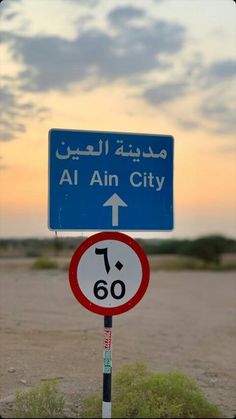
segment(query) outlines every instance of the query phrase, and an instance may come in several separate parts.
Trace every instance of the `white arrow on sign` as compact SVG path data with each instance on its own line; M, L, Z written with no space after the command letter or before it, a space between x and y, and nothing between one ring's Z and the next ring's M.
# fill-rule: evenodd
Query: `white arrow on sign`
M106 206L111 206L112 208L112 226L118 226L118 209L120 206L125 207L129 206L115 193L103 204L104 208Z

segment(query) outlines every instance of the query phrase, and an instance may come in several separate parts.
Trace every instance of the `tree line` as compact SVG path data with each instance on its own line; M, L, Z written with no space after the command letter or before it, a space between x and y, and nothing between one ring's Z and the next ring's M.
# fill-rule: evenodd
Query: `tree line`
M188 256L200 259L208 263L220 263L221 256L226 253L236 253L236 240L220 235L210 235L192 239L150 239L138 238L137 240L147 254L152 255L158 255L170 254L175 255ZM85 238L81 236L79 237L59 237L44 239L37 239L33 238L27 239L0 239L0 257L29 257L52 256L70 256Z
M177 239L155 240L148 240L144 242L141 238L140 243L144 248L148 254L172 254L184 256L188 256L200 259L207 263L220 263L221 257L223 254L230 253L236 253L236 240L219 235L210 235L192 239Z

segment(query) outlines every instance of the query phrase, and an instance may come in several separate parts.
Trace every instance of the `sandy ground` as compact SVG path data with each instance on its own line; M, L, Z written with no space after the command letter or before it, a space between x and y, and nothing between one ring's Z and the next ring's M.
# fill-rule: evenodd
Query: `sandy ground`
M236 282L235 272L224 273L196 272L174 272L152 271L150 285L146 294L140 303L130 311L113 318L113 371L128 363L140 360L146 361L153 371L167 371L178 369L195 378L205 394L223 410L225 417L234 417L236 413L236 322L235 308ZM68 416L76 415L81 398L95 390L102 391L102 369L103 317L89 312L77 302L71 292L66 271L29 271L29 262L1 260L0 303L1 339L0 349L1 363L0 375L1 379L0 414L4 417L12 417L12 402L16 390L24 390L51 378L57 378L60 388L66 395Z

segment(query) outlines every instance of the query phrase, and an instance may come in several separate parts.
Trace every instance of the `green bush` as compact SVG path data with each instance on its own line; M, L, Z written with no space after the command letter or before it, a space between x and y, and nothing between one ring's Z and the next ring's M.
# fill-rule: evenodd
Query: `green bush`
M16 397L14 417L19 418L52 418L63 417L64 401L64 397L59 391L57 387L57 383L54 381L49 381L39 386L34 388L28 391L17 392Z
M30 249L25 251L25 255L23 256L31 258L41 257L41 252L39 250L35 249L31 248L33 249Z
M220 418L222 415L218 408L207 400L202 392L194 381L178 371L167 373L152 373L148 371L144 364L137 363L133 365L125 367L119 371L114 379L112 402L112 417L117 418L192 418ZM80 415L84 418L100 418L102 404L101 397L96 396L85 399Z
M234 248L234 241L218 235L213 235L209 236L201 237L200 238L190 242L186 242L185 244L180 247L179 253L187 256L191 256L202 260L207 263L220 264L222 254L228 252Z
M189 270L200 270L207 269L207 264L202 261L197 259L191 258L187 258L179 256L172 260L165 260L161 262L160 263L160 269L171 270L169 271Z
M55 261L45 258L39 258L35 260L31 267L32 267L32 269L37 270L46 269L44 270L51 269L57 269L58 267L57 261L56 263Z
M178 256L170 258L159 258L153 257L149 257L150 267L152 271L158 270L177 271L187 270L196 271L229 271L236 270L236 259L234 260L222 261L220 264L216 263L209 263L199 259L191 257Z

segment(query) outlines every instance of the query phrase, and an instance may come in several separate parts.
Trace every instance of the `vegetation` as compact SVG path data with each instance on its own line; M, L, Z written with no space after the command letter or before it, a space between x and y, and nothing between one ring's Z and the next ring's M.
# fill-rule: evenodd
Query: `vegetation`
M207 400L202 392L194 381L190 379L180 372L161 373L159 374L149 372L143 363L137 363L136 364L125 367L119 371L114 380L112 403L112 417L117 418L181 418L185 417L198 418L219 418L223 415L218 408ZM102 404L101 397L97 396L93 396L85 400L80 415L84 418L100 418Z
M14 417L19 418L58 418L63 417L64 402L64 398L58 389L56 381L49 381L39 386L34 388L28 391L17 392L16 397Z
M73 238L75 237L66 237L62 238L56 237L55 238L43 239L0 239L0 257L42 257L71 255L75 250L78 246L84 239L83 237Z
M227 238L223 236L217 235L211 235L192 240L179 240L175 239L157 240L148 240L140 239L139 241L142 246L148 254L170 254L190 256L201 260L205 262L219 263L221 255L225 253L236 253L236 240Z
M184 244L180 249L180 253L186 255L194 257L199 259L207 263L212 263L219 264L221 259L222 254L226 251L234 248L234 244L232 240L227 239L221 236L206 236L208 237L203 237L195 240L189 243Z
M236 254L236 240L217 235L212 235L198 238L193 240L163 239L136 239L140 244L148 255L176 255L176 260L169 263L167 261L160 267L163 269L207 269L216 270L220 269L225 270L232 269L236 269L236 262L226 263L222 260L222 255L232 253ZM0 240L0 257L27 257L38 258L35 264L35 269L43 269L44 265L43 260L50 258L56 259L60 257L70 257L85 238L81 236L77 238L71 237L61 237L55 236L55 238L47 239L26 239L22 240L10 239L4 239ZM45 264L45 269L51 268Z
M177 256L170 259L159 259L154 259L150 257L150 266L152 270L156 270L179 271L186 270L197 271L201 270L208 271L229 271L236 270L236 257L235 260L224 261L220 263L205 262L199 259L191 257Z
M55 261L45 258L38 258L33 262L32 266L31 266L33 270L39 270L43 269L44 270L53 269L57 269L58 267L57 261L56 263Z
M202 252L198 253L197 249L204 249L203 253L209 250L208 247L212 247L217 254L230 253L236 253L236 240L217 235L206 236L191 240L169 239L136 239L148 254L183 254L187 255L192 254L195 256L202 258ZM55 256L67 255L72 253L85 238L80 236L76 238L74 237L54 237L56 238L42 239L0 239L0 257L36 257L48 255ZM195 248L192 247L196 244Z

